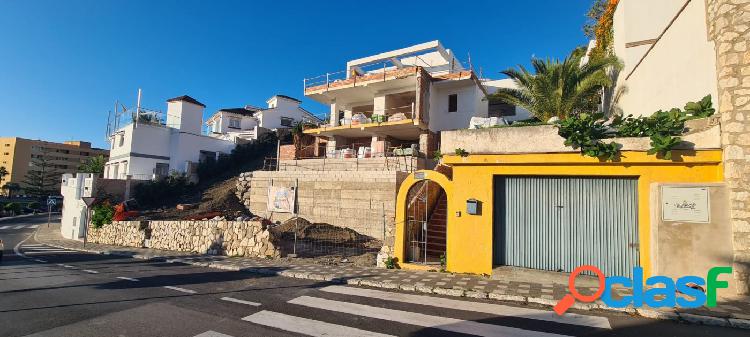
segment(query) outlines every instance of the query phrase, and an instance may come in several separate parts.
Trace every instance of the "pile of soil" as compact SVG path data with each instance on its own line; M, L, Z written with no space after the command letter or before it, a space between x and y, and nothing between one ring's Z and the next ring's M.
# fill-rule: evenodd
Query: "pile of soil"
M284 240L294 240L295 231L298 240L313 240L326 241L340 243L357 243L368 240L367 236L362 235L351 229L335 226L325 223L311 223L307 220L299 217L290 219L272 229Z
M196 204L197 207L185 210L179 210L175 208L176 204L172 205L168 205L160 209L142 211L137 220L165 220L188 219L211 219L217 217L222 217L228 220L235 220L238 216L251 217L252 215L238 199L235 193L237 178L233 177L222 181L218 182L206 188L206 189L181 198L180 203L191 204Z

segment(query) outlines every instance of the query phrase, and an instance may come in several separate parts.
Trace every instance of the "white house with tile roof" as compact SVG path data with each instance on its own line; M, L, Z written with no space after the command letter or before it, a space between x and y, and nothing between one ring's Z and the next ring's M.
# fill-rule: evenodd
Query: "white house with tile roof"
M285 95L276 95L266 100L267 108L261 108L248 105L238 108L226 108L218 110L206 122L207 134L215 138L230 140L240 139L249 140L255 140L263 133L285 128L290 128L296 123L301 121L316 124L321 123L320 119L300 106L301 101Z

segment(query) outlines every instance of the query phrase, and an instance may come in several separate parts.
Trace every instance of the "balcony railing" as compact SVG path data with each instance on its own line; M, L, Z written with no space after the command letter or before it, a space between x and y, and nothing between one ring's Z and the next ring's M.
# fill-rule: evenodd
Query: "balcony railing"
M359 66L349 74L346 70L330 72L317 76L303 79L303 89L306 91L313 88L317 89L326 89L350 82L356 84L358 82L375 80L382 76L383 80L386 80L388 75L400 70L420 67L425 69L432 75L448 74L463 71L470 68L465 67L461 62L455 61L447 63L433 64L418 56L412 56L401 59L402 67L395 66L392 61L383 61Z

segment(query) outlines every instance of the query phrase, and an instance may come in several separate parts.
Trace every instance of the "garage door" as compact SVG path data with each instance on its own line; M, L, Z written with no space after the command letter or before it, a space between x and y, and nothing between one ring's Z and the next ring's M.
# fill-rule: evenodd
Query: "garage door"
M579 265L588 264L597 266L607 275L631 275L633 266L638 265L637 178L548 177L508 176L496 176L495 180L494 231L494 264L546 270L570 272Z

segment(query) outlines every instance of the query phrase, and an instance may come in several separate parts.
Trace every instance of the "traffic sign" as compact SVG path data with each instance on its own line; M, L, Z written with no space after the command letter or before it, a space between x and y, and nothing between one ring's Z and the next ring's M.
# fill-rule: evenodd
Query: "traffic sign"
M50 206L55 206L57 204L56 199L53 199L51 198L47 200L47 205Z

